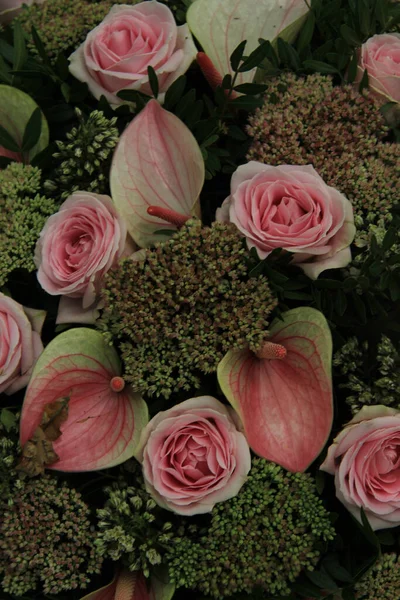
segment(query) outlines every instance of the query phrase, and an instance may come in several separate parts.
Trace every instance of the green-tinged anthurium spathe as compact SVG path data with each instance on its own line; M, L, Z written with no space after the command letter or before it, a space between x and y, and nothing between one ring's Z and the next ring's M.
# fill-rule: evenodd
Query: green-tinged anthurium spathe
M182 216L184 221L192 215L199 214L199 195L204 184L205 172L204 162L199 145L187 126L177 117L161 107L157 100L151 100L139 114L129 125L122 135L114 154L110 176L111 195L116 206L125 219L129 233L136 243L143 248L164 240L168 237L154 233L164 228L170 230L177 226L163 219L164 213L172 212ZM162 216L157 216L157 208Z
M293 472L304 471L318 456L326 442L331 430L333 414L331 368L332 343L330 329L322 313L312 308L297 308L282 314L282 319L275 319L269 331L270 336L263 350L257 356L249 350L229 351L218 366L218 379L223 392L240 417L249 445L256 454L276 463Z
M85 596L82 600L171 600L175 591L175 585L166 583L157 577L153 575L148 583L144 577L140 572L133 572L123 569L117 573L112 582L108 585Z
M190 29L215 67L222 77L226 74L233 73L230 63L230 57L233 52L242 41L246 40L245 56L247 56L258 46L260 38L271 41L275 40L278 36L289 42L293 41L300 29L309 10L307 4L304 0L195 0L188 10L187 21ZM250 83L253 79L256 69L246 72L240 73L237 79L236 84Z
M35 101L28 95L24 92L14 87L6 85L0 85L0 126L4 128L16 144L16 148L5 148L0 141L0 156L4 156L12 158L19 161L30 162L34 156L46 148L49 142L49 131L47 122L43 114L41 116L41 128L40 133L35 144L30 148L29 139L24 139L24 135L26 127L34 112L38 107ZM25 142L29 149L25 152L21 151ZM36 135L33 130L32 135Z
M120 464L133 456L142 430L148 421L147 405L140 396L127 386L121 376L121 366L115 349L107 344L100 333L87 328L69 329L56 337L45 349L35 366L25 397L21 415L20 438L22 447L30 440L40 426L46 406L68 397L68 417L61 427L61 435L52 445L58 459L49 468L68 472L91 471L110 467Z

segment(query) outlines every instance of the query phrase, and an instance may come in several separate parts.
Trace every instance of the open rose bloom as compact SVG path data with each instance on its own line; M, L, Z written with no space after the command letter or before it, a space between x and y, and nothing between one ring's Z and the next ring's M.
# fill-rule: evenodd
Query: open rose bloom
M373 95L383 103L390 102L400 102L400 33L384 33L386 34L375 35L367 40L362 46L360 51L356 81L357 85L361 80L366 68L368 74L369 88Z
M234 223L246 238L249 249L255 247L260 258L264 260L275 248L282 248L295 254L293 261L311 278L316 279L321 272L327 269L345 267L351 260L350 245L354 238L355 232L353 212L350 201L337 190L327 185L311 165L301 166L286 165L278 166L271 166L252 161L236 169L231 181L231 194L217 212L217 220Z
M148 67L151 66L157 74L159 85L159 102L163 101L167 90L174 81L186 72L196 55L197 51L187 25L177 26L173 14L169 8L155 0L151 0L134 5L114 5L101 24L90 32L85 41L70 57L70 71L79 80L87 83L92 94L99 100L103 94L112 105L122 104L116 93L123 89L137 90L147 94L152 94L148 76Z
M321 469L335 476L336 496L360 522L360 508L364 509L372 528L376 530L400 525L400 412L381 405L363 407L336 438L330 448Z
M232 410L226 407L213 397L204 396L190 399L167 411L158 413L149 423L142 433L138 458L142 463L146 488L160 506L179 514L192 515L210 512L215 504L236 496L245 481L251 466L250 450L244 435L237 429Z
M15 301L0 292L0 391L10 395L18 391L27 385L34 366L43 349L40 335L46 312L25 308Z
M86 319L79 313L95 305L105 273L118 262L126 249L127 241L127 234L125 222L118 214L110 197L88 192L74 192L61 206L58 212L48 219L40 235L35 252L35 262L38 268L38 280L44 290L51 295L60 295L69 299L62 302L58 322L90 322L92 314L90 310Z

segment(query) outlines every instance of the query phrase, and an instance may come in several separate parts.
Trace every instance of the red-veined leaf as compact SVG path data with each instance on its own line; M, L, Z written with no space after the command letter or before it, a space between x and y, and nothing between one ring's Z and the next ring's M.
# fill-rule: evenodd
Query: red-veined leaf
M198 212L198 198L204 182L205 172L204 163L199 145L190 131L179 118L162 108L156 100L151 100L127 128L122 135L114 155L110 175L111 192L113 200L121 214L125 217L130 235L140 247L148 247L167 238L154 233L163 228L171 230L171 224L147 213L149 206L171 210L187 217Z
M45 405L68 396L68 420L60 426L62 435L52 444L59 460L47 468L70 472L98 470L120 464L133 456L142 430L148 420L147 406L140 396L132 391L129 386L125 386L120 374L120 366L117 354L113 347L109 346L99 332L85 328L67 330L55 338L46 348L37 362L27 389L22 410L20 430L20 440L22 446L30 439L41 422Z
M282 466L291 471L304 471L320 453L330 433L333 416L331 365L332 342L329 327L322 313L312 308L298 308L282 314L283 320L275 320L271 326L269 342L283 346L286 350L286 356L279 358L278 352L275 359L259 358L249 350L229 351L218 367L218 379L223 392L241 418L248 443L255 453Z

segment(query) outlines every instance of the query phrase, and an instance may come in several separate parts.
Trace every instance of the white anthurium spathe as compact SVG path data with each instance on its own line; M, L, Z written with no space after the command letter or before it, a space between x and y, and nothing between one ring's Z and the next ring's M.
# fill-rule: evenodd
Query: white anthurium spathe
M302 26L309 10L305 0L195 0L188 9L187 20L190 29L201 45L204 51L222 76L232 72L230 57L233 52L243 40L247 41L245 52L246 57L259 45L259 38L273 42L278 36L291 43L295 38ZM236 83L240 84L252 82L257 69L253 70L239 74Z

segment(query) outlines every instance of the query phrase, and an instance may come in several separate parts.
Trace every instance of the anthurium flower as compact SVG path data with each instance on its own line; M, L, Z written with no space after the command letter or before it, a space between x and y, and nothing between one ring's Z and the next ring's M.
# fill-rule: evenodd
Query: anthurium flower
M151 100L147 105L129 125L122 135L114 154L110 176L111 196L120 213L125 218L130 235L140 247L148 247L156 242L166 240L165 236L155 234L155 231L165 228L169 230L176 227L147 211L151 208L173 211L183 216L185 220L199 211L198 198L203 186L205 174L204 163L199 145L190 131L179 118L162 108L156 100Z
M39 107L34 100L28 95L17 88L6 85L0 85L0 124L10 135L20 148L22 145L23 137L26 126L33 113ZM28 151L24 157L17 150L11 150L0 146L0 156L4 156L21 162L23 157L28 162L38 153L48 146L49 138L49 131L46 119L42 113L41 134L36 144Z
M87 328L69 330L59 335L47 346L35 366L25 397L21 414L20 439L22 447L30 439L40 424L45 406L62 398L68 397L68 418L61 426L61 435L53 444L53 449L60 459L48 468L69 472L98 470L120 464L133 456L142 430L148 420L147 406L140 396L132 391L120 376L121 370L117 354L100 333Z
M41 4L46 0L1 0L0 11L0 23L9 23L14 17L18 15L23 5Z
M125 569L118 572L110 584L85 596L82 600L171 600L174 594L175 588L173 584L163 582L163 581L155 576L152 576L149 585L141 572L131 572Z
M187 20L190 29L217 70L222 76L233 73L230 63L230 55L243 40L247 41L244 54L248 55L258 46L260 38L272 41L279 36L289 42L294 40L304 21L309 9L305 0L195 0L188 9ZM254 70L238 74L237 84L247 83L253 80L255 74Z
M282 314L282 319L275 319L269 331L270 337L258 356L249 350L229 351L218 366L218 378L222 391L240 417L248 443L254 452L264 458L279 464L290 471L304 471L320 453L330 433L333 416L331 365L332 342L329 327L322 313L312 308L298 308Z

